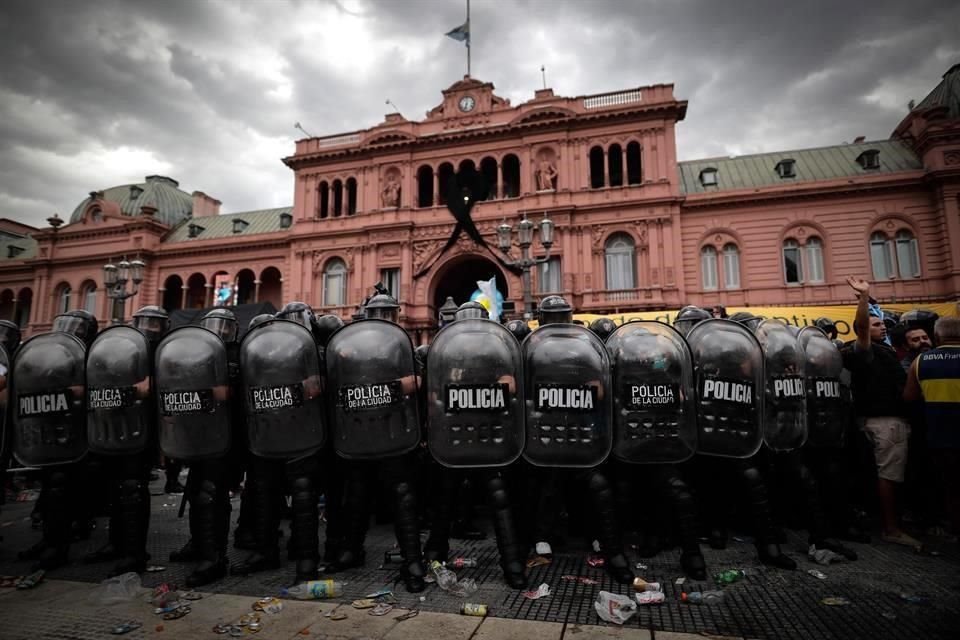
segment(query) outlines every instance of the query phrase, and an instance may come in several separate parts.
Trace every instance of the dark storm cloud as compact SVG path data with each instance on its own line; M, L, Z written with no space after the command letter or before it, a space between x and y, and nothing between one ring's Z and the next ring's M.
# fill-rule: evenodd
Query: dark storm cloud
M278 159L292 152L297 120L315 136L366 128L383 120L389 97L409 119L418 119L441 100L440 92L465 74L465 48L442 34L464 22L464 3L457 0L346 0L236 3L225 0L162 2L4 2L0 12L0 215L38 224L55 210L67 216L88 191L142 179L145 174L162 172L178 179L185 190L200 189L223 200L226 211L290 204L293 177ZM743 2L598 0L472 0L473 76L494 82L498 93L516 103L530 98L541 82L540 65L546 65L548 82L560 95L580 95L662 82L674 82L677 97L690 101L687 117L677 128L680 159L843 143L858 135L884 139L906 113L906 101L922 98L960 57L960 5L948 2Z

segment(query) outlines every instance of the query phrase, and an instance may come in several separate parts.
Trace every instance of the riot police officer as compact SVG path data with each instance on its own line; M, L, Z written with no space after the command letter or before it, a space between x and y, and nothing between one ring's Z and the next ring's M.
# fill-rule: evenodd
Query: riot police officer
M245 574L278 567L277 531L280 515L277 497L284 493L283 488L289 485L292 497L291 553L297 562L296 582L316 579L318 572L318 541L317 479L319 468L319 452L326 438L326 415L321 380L321 359L313 334L314 316L311 308L301 301L287 304L274 320L263 323L244 337L240 349L240 357L251 463L243 502L250 501L254 516L253 529L256 548L245 560L230 567L233 574Z
M602 342L586 327L573 324L573 309L562 296L551 295L541 300L538 311L539 328L522 343L527 437L523 456L532 467L527 479L529 494L535 496L535 538L537 555L545 555L551 551L545 538L556 524L560 506L559 483L567 476L577 484L586 487L590 497L595 532L605 559L604 567L616 582L627 583L634 579L625 555L611 487L604 470L600 467L611 451L613 440L612 405L609 356ZM579 471L564 473L568 469Z
M228 353L236 354L238 327L234 314L226 309L216 309L205 315L199 326L187 326L172 330L161 342L156 351L156 374L160 444L164 454L190 463L186 495L190 505L190 541L179 551L171 553L172 562L188 561L197 563L184 582L191 588L210 583L227 574L226 546L230 512L228 492L229 473L228 458L234 438L234 425L242 426L243 404L239 401L239 370L235 358L229 358ZM240 423L236 421L236 407L240 412Z
M432 456L442 467L434 469L436 495L440 496L425 549L428 559L445 561L448 557L452 517L456 504L458 492L469 469L478 469L472 474L487 490L505 580L512 588L525 588L524 548L520 542L512 509L504 469L519 458L524 448L524 420L522 358L519 342L508 329L489 320L487 310L477 302L466 302L460 306L452 321L437 334L428 354L424 388L427 420L427 440Z
M119 558L119 563L111 570L111 575L145 571L147 559L146 542L150 510L149 473L156 446L156 410L152 378L154 350L169 327L169 317L163 309L154 306L140 308L133 316L133 326L117 325L102 331L90 347L87 359L87 428L91 452L102 456L107 464L112 500L108 545L84 559L93 562Z
M330 337L326 351L327 391L336 452L343 460L344 485L343 546L339 557L332 568L336 570L361 565L365 562L364 542L368 524L372 479L378 475L393 494L396 536L403 559L401 575L409 592L419 592L425 588L425 574L419 536L415 493L409 455L421 440L418 406L418 384L413 346L407 333L398 325L399 305L391 295L379 293L367 301L364 319L346 325Z
M682 308L678 313L674 320L674 327L682 336L686 336L693 327L699 322L712 318L711 313L704 309L691 305Z
M0 473L5 473L9 464L8 434L12 421L9 415L9 394L8 387L10 387L13 359L16 349L19 345L21 337L19 326L9 320L0 320ZM4 505L5 491L0 493L0 505Z
M36 560L35 568L52 569L67 563L72 520L82 514L81 501L76 498L78 469L75 464L88 453L85 406L85 360L87 350L97 334L98 324L94 315L82 310L73 310L55 317L51 332L34 336L23 343L17 351L13 365L14 431L14 455L22 465L43 467L43 490L40 498L43 517L43 540L21 554L21 559Z

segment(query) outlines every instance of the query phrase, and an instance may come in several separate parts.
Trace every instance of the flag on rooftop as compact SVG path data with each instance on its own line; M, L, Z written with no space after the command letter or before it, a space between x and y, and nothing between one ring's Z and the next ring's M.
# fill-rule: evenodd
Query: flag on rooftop
M469 42L470 34L469 19L468 21L446 33L446 36L461 42Z

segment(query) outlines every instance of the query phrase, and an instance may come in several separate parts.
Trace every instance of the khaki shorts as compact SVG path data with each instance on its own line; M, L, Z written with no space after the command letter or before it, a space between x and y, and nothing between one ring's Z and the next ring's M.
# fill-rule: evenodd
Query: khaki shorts
M903 482L907 456L907 444L911 429L909 423L902 418L894 417L871 417L863 419L862 429L873 446L879 477L894 482Z

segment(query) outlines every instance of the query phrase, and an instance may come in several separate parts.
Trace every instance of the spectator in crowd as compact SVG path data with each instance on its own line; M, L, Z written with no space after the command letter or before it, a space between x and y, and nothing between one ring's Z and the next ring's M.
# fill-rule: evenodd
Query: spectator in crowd
M904 325L899 325L904 327L903 344L905 352L903 357L901 363L905 371L909 370L916 357L934 347L925 329L916 326Z
M711 313L714 318L720 318L724 319L728 318L728 315L725 306L721 305L716 305L712 307Z
M869 282L849 276L846 280L859 298L853 330L857 337L854 347L845 354L845 367L850 370L855 412L862 430L872 445L878 477L877 487L882 519L882 541L920 548L920 543L900 529L896 504L897 488L904 480L910 426L906 419L907 407L902 398L906 375L894 350L885 343L886 333L882 310L871 303Z
M944 317L937 320L934 330L938 348L927 350L917 357L910 368L903 398L909 402L922 401L927 429L927 442L936 471L945 494L946 511L953 534L960 534L960 317Z

